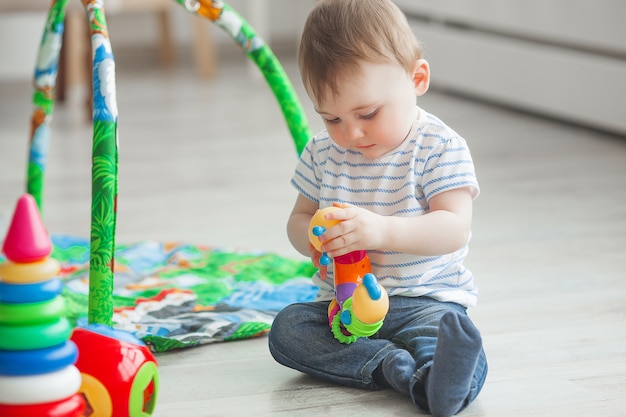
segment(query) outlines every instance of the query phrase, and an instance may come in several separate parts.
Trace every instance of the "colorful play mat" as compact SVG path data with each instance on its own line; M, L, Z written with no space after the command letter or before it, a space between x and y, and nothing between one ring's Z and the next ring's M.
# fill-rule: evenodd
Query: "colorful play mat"
M115 274L113 296L113 327L131 332L146 343L155 353L216 342L245 339L262 335L268 331L276 313L290 303L313 300L317 289L310 280L314 270L310 262L293 260L271 253L232 250L175 242L144 241L139 243L117 246L115 253ZM68 319L77 324L87 324L89 288L89 240L82 238L63 235L52 236L53 255L63 265L60 277L65 285L63 292L67 307Z

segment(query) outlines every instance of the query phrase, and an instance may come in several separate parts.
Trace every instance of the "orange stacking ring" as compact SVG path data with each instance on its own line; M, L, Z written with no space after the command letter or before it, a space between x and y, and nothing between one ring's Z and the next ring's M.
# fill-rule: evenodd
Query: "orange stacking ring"
M9 261L0 264L0 279L6 283L25 284L39 282L51 279L57 275L61 269L60 263L53 258L47 258L42 261L30 263L16 263Z

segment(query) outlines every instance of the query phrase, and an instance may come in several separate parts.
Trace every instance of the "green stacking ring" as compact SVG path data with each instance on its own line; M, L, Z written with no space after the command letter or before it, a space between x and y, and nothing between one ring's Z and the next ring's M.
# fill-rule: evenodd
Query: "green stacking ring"
M0 302L0 324L11 325L30 325L41 324L53 321L62 317L65 313L65 300L59 296L47 301L34 303L4 303Z
M0 325L0 349L5 350L23 350L47 348L62 343L68 339L72 331L72 327L67 318L63 317L50 323L26 326L20 326Z

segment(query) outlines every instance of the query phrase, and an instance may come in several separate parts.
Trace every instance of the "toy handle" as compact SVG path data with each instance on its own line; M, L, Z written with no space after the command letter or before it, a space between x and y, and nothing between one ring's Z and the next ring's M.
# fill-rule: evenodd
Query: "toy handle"
M325 226L321 226L317 225L319 226L315 226L311 229L311 233L315 236L318 237L322 235L326 230ZM326 266L330 264L330 258L327 254L327 253L322 251L320 256L319 263L322 266Z

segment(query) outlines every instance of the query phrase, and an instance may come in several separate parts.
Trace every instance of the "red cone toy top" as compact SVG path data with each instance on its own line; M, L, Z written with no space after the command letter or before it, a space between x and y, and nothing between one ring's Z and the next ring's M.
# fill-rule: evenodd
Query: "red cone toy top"
M44 226L35 200L30 194L24 194L19 198L3 245L2 250L6 257L11 261L17 263L30 263L39 261L49 256L52 250L51 242L48 234Z

